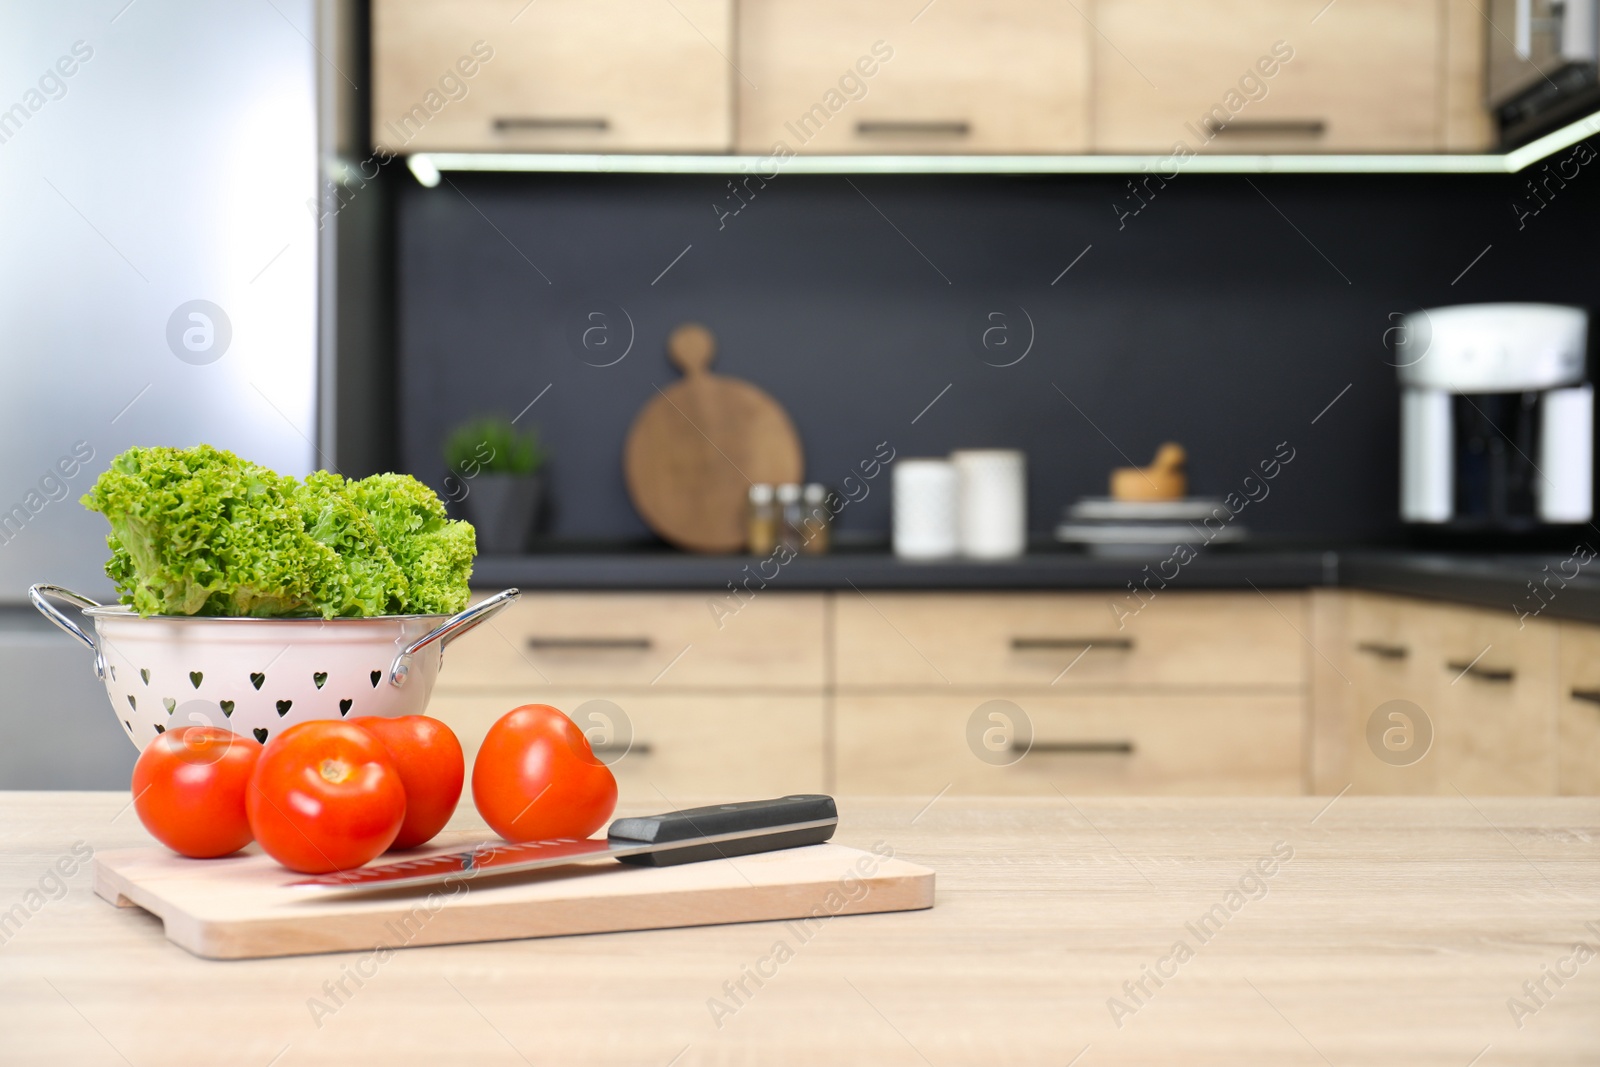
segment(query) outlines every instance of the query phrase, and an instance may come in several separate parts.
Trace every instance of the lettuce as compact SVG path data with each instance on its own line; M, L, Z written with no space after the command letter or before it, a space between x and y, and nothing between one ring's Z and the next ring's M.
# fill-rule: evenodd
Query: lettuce
M123 601L141 614L326 618L455 612L466 605L476 538L470 524L450 521L434 492L407 475L385 474L354 482L324 471L300 481L203 444L191 449L133 448L118 456L82 500L85 506L106 516L111 528L107 571Z

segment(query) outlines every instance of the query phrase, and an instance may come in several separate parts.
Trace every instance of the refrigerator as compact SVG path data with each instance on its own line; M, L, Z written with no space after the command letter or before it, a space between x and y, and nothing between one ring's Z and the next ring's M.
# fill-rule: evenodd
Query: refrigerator
M377 194L352 198L341 183L359 149L360 38L355 5L299 0L224 5L200 0L98 0L0 7L0 226L0 788L125 788L136 752L118 727L85 649L46 624L26 602L28 585L47 581L107 600L105 521L77 502L113 457L132 445L212 443L289 474L340 467L341 273L358 306L365 290L355 233L371 227ZM360 343L343 374L362 371Z

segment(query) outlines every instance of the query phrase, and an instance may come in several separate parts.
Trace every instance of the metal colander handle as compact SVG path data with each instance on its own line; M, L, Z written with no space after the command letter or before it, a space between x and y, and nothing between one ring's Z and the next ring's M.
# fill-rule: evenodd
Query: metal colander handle
M474 627L486 621L520 596L520 590L512 588L503 591L452 616L439 626L410 644L397 655L388 673L389 683L397 688L405 685L409 677L412 655L435 641L440 641L442 647Z
M60 611L48 598L54 597L69 602L80 608L97 608L103 606L90 598L64 588L48 584L36 584L29 587L29 598L38 611L57 627L76 639L95 654L94 669L97 677L103 680L107 671L103 655L95 640L79 625Z

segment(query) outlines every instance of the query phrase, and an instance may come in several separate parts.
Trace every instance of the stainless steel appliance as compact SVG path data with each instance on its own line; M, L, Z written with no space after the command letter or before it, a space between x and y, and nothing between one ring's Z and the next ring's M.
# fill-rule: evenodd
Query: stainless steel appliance
M1554 525L1586 523L1593 517L1594 393L1587 374L1587 312L1580 308L1535 304L1481 304L1423 310L1406 317L1399 376L1401 387L1401 515L1405 522L1479 533L1523 533Z
M1600 0L1491 0L1489 7L1491 26L1489 34L1488 101L1500 124L1504 141L1521 142L1600 107L1600 86L1597 82L1597 61L1600 57Z
M107 597L105 521L76 502L115 454L132 445L214 443L291 474L340 463L332 424L337 382L332 311L340 274L359 266L338 255L339 234L367 211L370 193L331 213L324 173L335 171L348 130L339 101L351 90L349 7L329 0L289 0L243 5L176 0L165 3L10 4L0 11L0 67L12 73L0 95L0 198L6 205L6 238L0 242L0 546L0 661L0 785L126 787L132 750L103 722L85 720L89 668L66 654L72 644L22 611L30 583L51 580ZM92 780L55 761L68 749L86 752ZM72 745L60 744L59 729L72 731Z

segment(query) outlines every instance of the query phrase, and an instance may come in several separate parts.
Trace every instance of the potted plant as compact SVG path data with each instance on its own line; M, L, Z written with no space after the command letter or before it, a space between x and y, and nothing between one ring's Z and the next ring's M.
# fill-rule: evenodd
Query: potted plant
M533 428L520 432L508 418L486 415L461 424L447 439L443 454L450 472L446 480L446 496L455 503L477 530L478 551L488 554L513 554L525 551L540 521L546 493L544 467L546 455Z

